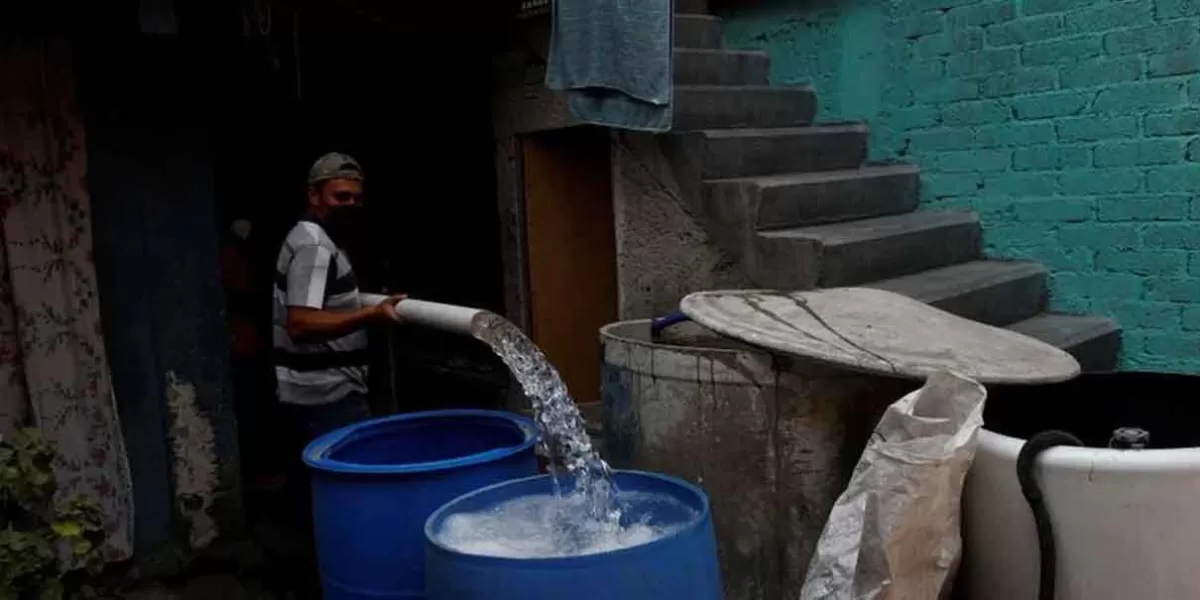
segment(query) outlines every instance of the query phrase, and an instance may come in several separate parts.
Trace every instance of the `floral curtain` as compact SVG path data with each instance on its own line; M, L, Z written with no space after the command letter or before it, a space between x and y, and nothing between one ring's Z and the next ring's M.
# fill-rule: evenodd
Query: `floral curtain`
M68 45L59 41L12 39L0 35L0 436L19 425L34 425L57 444L61 457L56 467L61 494L88 494L104 507L109 535L108 560L120 560L131 555L133 512L130 476L102 340L92 245L89 197L85 186L86 160L83 130L75 100L74 81Z

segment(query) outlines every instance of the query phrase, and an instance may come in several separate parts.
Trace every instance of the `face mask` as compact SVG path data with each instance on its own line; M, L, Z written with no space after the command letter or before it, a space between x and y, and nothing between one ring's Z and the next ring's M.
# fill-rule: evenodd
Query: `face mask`
M363 235L365 227L364 212L361 206L341 206L337 207L330 207L322 221L331 236L340 244L347 244L355 242L359 236Z

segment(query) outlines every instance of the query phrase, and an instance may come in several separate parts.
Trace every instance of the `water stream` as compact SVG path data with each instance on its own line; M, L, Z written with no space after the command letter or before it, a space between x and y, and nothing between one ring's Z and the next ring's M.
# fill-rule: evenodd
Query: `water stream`
M610 468L594 448L583 418L560 376L541 351L516 325L500 316L488 314L474 328L475 337L489 346L508 367L532 404L535 419L540 431L540 443L543 451L550 460L552 474L558 490L559 475L556 462L561 464L575 484L569 492L586 500L580 506L593 519L616 521L619 516L609 475Z

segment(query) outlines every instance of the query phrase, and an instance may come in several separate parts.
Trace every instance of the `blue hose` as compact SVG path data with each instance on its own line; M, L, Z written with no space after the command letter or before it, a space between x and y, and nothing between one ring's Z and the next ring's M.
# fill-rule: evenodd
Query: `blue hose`
M684 322L691 321L690 317L679 311L661 317L652 319L650 327L652 339L657 338L665 328Z

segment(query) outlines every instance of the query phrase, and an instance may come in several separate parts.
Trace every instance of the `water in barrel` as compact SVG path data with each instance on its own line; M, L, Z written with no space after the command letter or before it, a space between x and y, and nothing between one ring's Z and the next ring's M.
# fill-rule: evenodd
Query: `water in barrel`
M644 544L673 533L679 525L652 523L653 513L660 508L672 513L688 509L672 498L643 492L621 492L612 484L609 467L593 447L583 419L559 374L534 343L512 323L498 316L490 316L474 335L486 344L503 360L531 402L543 450L551 460L551 473L556 480L555 494L515 498L481 513L455 515L446 521L438 537L443 543L465 553L518 558L578 556L605 552ZM569 484L557 485L560 478ZM556 470L559 463L566 473Z

